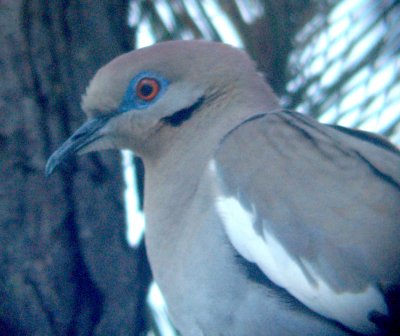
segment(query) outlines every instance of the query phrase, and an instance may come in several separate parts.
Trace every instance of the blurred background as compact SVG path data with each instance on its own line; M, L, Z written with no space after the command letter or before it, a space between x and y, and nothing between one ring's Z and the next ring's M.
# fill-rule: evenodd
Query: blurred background
M47 180L44 176L44 168L47 158L85 119L80 107L80 97L97 69L119 54L164 40L179 39L204 39L221 41L246 50L256 62L260 70L279 96L284 107L309 114L325 123L337 124L378 132L400 145L400 2L395 0L341 0L337 1L295 0L106 0L64 0L56 1L34 0L0 0L0 169L0 335L176 335L169 322L161 295L152 280L143 242L145 219L142 211L144 169L141 160L128 151L90 154L63 167Z

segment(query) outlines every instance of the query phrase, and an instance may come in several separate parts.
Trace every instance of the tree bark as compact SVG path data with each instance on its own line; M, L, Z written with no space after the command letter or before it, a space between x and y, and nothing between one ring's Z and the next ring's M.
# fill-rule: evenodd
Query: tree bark
M144 319L145 294L150 280L150 273L143 245L135 250L128 247L125 238L125 230L120 159L119 153L94 154L79 159L66 169L57 172L49 179L44 178L44 167L48 156L85 120L79 105L81 94L97 69L117 55L130 49L133 41L132 33L127 26L128 0L97 1L93 0L76 1L9 0L0 2L0 70L2 78L0 89L0 215L0 334L25 335L137 335L145 330Z

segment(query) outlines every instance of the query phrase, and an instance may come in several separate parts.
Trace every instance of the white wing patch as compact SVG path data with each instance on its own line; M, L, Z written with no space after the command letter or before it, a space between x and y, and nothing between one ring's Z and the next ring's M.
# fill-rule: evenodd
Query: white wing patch
M368 314L374 310L383 314L388 314L387 307L381 294L375 287L369 286L362 292L335 292L316 272L311 265L304 260L301 261L316 283L310 282L298 263L286 250L275 237L265 230L262 236L254 230L255 216L255 211L251 212L244 208L236 198L217 195L215 204L229 238L237 251L246 259L257 264L270 280L286 290L304 304L316 312L328 318L333 319L360 333L371 334L375 333L379 330L368 318ZM209 165L209 172L218 180L216 167L214 159Z

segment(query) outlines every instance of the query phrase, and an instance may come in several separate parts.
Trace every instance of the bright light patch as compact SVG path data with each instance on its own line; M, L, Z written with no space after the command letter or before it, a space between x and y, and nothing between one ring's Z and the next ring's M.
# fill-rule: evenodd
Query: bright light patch
M346 127L352 127L356 124L360 117L360 113L359 110L352 110L354 111L349 111L345 113L343 113L341 117L338 121L339 124Z
M373 49L382 38L383 34L382 26L378 26L371 31L371 32L364 34L364 32L361 34L365 36L356 42L348 56L346 56L346 67L350 67L354 66L362 60L365 56L367 54Z
M364 2L364 0L342 0L344 1L339 1L337 5L334 7L329 16L329 20L332 24L333 23L340 19L344 16L349 15L349 13L353 12L359 9L359 8Z
M150 303L155 321L161 331L163 336L176 336L174 329L170 326L172 325L168 317L168 313L166 304L161 292L157 284L154 281L150 286L147 300Z
M342 36L343 37L339 38L328 48L327 53L327 61L333 61L333 62L345 52L348 47L348 44L345 38Z
M184 40L193 40L195 37L192 31L189 30L185 30L181 32L181 38Z
M193 19L201 33L204 38L204 39L211 40L212 36L208 26L204 19L201 15L202 10L199 6L201 5L196 1L191 0L187 0L183 2L183 3L186 9L189 14Z
M262 3L258 0L236 0L236 3L239 10L240 14L243 19L244 22L249 25L253 23L259 18L263 16L264 12L264 8Z
M331 39L342 39L344 35L349 28L351 24L351 21L348 15L344 15L343 17L338 18L338 20L334 20L328 19L331 23L328 30L328 33Z
M144 20L138 25L136 35L136 47L138 48L142 48L154 44L156 41L153 34L151 26L148 20Z
M380 94L382 95L373 96L369 98L372 100L372 104L371 102L364 111L364 114L370 115L374 115L376 119L377 119L382 112L382 111L385 105L385 99L384 95Z
M355 74L351 77L344 87L344 91L350 91L357 87L361 85L365 86L371 77L372 75L370 69L370 68L365 66L361 69Z
M335 107L331 107L328 111L323 114L319 119L320 122L325 123L334 123L334 122L338 115L338 109Z
M360 106L364 100L366 94L366 90L365 86L358 86L360 87L354 89L347 94L344 98L341 103L340 110L344 112L344 113Z
M321 73L325 66L325 60L323 56L317 56L311 64L310 69L310 75L316 75L320 73Z
M320 35L314 46L315 49L313 51L315 55L317 54L324 53L327 49L329 41L330 41L328 36L327 32L325 32Z
M140 10L139 3L136 1L130 1L130 3L128 11L128 25L132 27L137 25L139 24L140 16Z
M379 70L373 73L373 76L371 76L368 87L368 95L372 96L382 92L386 89L388 83L392 82L394 79L396 71L396 66L394 62L385 65Z
M122 162L124 177L126 188L124 193L125 199L125 208L127 228L127 236L128 244L133 247L137 247L141 241L144 232L145 222L144 213L140 210L139 197L137 189L137 183L135 167L133 164L133 153L128 150L122 150Z
M395 101L396 101L400 100L400 81L398 84L394 83L389 92L388 96L388 100ZM399 68L400 66L400 61L398 64Z
M173 13L171 12L171 8L169 3L167 1L163 0L156 0L155 4L157 11L166 27L169 31L172 31L175 25L174 22Z
M338 80L339 77L342 72L343 66L343 62L339 60L336 62L331 66L327 69L325 69L325 71L321 79L321 86L327 87L331 86L334 82Z
M212 0L207 0L203 2L204 10L206 11L207 15L211 20L215 28L218 32L224 42L243 49L243 44L236 29L235 28L228 18L224 13L216 2Z

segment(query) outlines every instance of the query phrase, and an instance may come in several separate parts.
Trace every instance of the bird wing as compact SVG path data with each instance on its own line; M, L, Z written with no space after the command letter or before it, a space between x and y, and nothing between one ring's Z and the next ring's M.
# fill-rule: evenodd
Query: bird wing
M358 332L369 333L376 331L376 325L370 321L370 316L382 316L389 313L380 288L400 282L400 154L396 148L379 136L334 126L323 125L304 115L295 112L281 111L276 113L259 114L245 121L225 135L209 165L209 170L217 180L215 192L216 207L232 245L243 257L257 265L269 279L285 289L309 308L324 316L335 320Z

